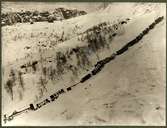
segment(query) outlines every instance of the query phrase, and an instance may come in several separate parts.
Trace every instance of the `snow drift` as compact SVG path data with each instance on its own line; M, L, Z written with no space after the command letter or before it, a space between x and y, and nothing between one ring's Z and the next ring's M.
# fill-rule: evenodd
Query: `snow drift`
M9 113L13 110L23 108L30 103L35 103L41 100L60 88L67 87L78 81L81 77L89 71L97 61L104 58L118 50L151 24L159 15L164 17L164 21L159 24L146 36L141 41L142 43L135 46L109 64L95 77L84 83L69 94L64 95L56 102L47 106L36 112L26 114L6 125L60 125L64 124L69 125L81 125L86 124L99 125L103 124L107 125L116 124L142 124L146 125L151 124L164 124L165 119L164 115L165 107L165 48L166 44L165 31L165 21L166 19L164 11L165 6L162 4L127 4L124 8L126 10L119 14L122 4L116 4L109 5L103 10L78 17L61 22L56 22L53 24L39 23L31 25L27 24L19 24L16 26L7 26L2 29L3 47L4 50L3 55L5 59L3 59L3 86L7 88L3 92L3 113ZM96 30L103 23L105 27L101 29L100 34L104 41L100 41L94 44L94 37L99 38L92 30ZM13 33L9 38L9 33L19 28L22 35L19 38L19 32ZM107 32L108 28L112 28L112 32ZM59 29L63 31L55 33L53 32ZM17 60L9 59L17 56ZM14 46L17 40L18 47ZM9 56L9 51L14 54ZM58 35L58 39L52 38ZM155 115L155 119L150 118ZM29 28L29 31L25 30ZM25 31L28 33L24 34Z

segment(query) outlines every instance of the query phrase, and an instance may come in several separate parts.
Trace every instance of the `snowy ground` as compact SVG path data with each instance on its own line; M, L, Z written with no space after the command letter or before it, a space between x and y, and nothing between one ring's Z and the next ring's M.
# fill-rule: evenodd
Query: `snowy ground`
M165 102L166 78L165 74L166 66L166 16L165 12L166 8L165 4L158 4L122 3L113 3L105 8L86 15L63 21L62 22L58 21L51 24L43 22L44 23L36 23L32 25L27 23L2 27L3 59L3 83L7 78L8 72L7 70L11 67L18 68L18 63L22 63L27 61L26 57L27 53L31 55L33 59L39 58L37 47L37 43L40 41L48 45L54 39L53 35L56 33L62 34L63 30L69 39L63 42L56 44L54 48L49 49L45 49L43 57L49 56L53 57L56 50L65 51L70 47L85 45L84 42L76 41L77 33L81 33L97 24L105 21L113 23L126 18L132 19L124 26L125 32L113 39L110 45L110 50L105 49L98 53L101 59L110 55L119 49L129 41L133 39L159 16L164 16L164 20L152 30L137 44L131 48L124 54L118 57L113 61L105 66L101 72L84 83L79 85L70 92L66 93L58 98L56 101L43 107L37 111L20 115L13 120L3 125L22 125L26 126L43 125L47 126L62 125L165 125L165 108L166 110ZM3 88L2 104L3 104L2 110L3 114L12 112L15 110L26 107L31 102L35 103L36 88L33 83L38 78L38 74L30 72L24 75L26 91L23 92L23 99L19 100L17 94L15 95L13 102ZM81 71L81 74L72 83L69 79L69 74L66 74L61 80L48 84L47 87L48 91L44 94L43 98L50 95L55 91L61 88L67 87L81 78L86 71ZM93 64L97 61L96 57L93 55L89 55ZM25 46L30 46L31 50L25 50ZM81 28L74 29L76 24ZM13 90L18 90L17 85ZM125 8L122 12L122 7L122 6ZM88 70L92 68L89 66Z

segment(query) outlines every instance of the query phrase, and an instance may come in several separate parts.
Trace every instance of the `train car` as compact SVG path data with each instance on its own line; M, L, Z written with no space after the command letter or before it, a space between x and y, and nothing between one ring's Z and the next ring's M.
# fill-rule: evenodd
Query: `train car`
M92 75L96 75L97 73L101 71L101 70L104 66L105 62L105 60L100 60L102 61L97 62L97 64L96 64L94 69L91 71ZM107 59L107 61L108 61L108 60Z
M155 25L156 24L151 24L150 26L149 24L149 29L153 29Z
M109 57L110 59L110 61L114 59L115 59L116 55L116 53L114 53Z
M85 75L80 81L80 83L82 83L89 79L91 76L90 72L89 74Z
M72 89L73 88L69 87L68 86L67 91L71 91Z
M159 17L155 20L156 24L163 20L164 16L160 16L162 17Z
M140 35L136 37L136 40L139 41L143 38L143 34L141 33Z
M53 101L58 98L58 95L54 94L52 95L50 95L51 102L52 101Z
M149 32L149 28L145 28L147 29L143 30L142 34L143 32L143 36L144 35L148 33Z
M46 99L41 102L36 104L37 108L40 108L45 105L51 102L50 101L49 99Z
M128 47L129 47L133 46L136 42L138 40L135 39L133 40L128 43Z
M30 108L29 106L30 110L35 110L35 108L33 104L28 105L30 106Z
M128 50L128 46L129 48L128 44L124 46L123 47L115 53L118 55L119 55L123 53Z

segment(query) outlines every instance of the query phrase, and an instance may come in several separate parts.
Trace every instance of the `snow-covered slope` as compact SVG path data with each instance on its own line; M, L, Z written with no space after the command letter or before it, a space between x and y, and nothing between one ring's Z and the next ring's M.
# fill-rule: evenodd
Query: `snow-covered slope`
M66 93L58 98L56 101L43 107L37 111L24 114L17 117L5 125L87 125L116 125L120 124L127 125L125 124L140 125L165 125L165 90L166 86L165 82L166 56L166 17L165 17L163 21L147 34L141 41L126 52L105 66L101 72L84 83L79 85L70 92ZM99 60L110 55L119 49L129 41L133 39L154 21L159 16L165 16L165 4L153 4L147 5L137 4L128 4L124 6L125 11L121 11L124 13L119 13L122 6L121 4L111 4L106 9L98 12L89 14L81 17L77 17L63 22L56 22L52 24L39 23L39 24L32 25L27 34L33 30L34 33L44 31L49 35L49 31L54 30L53 24L57 30L60 25L60 31L63 25L71 27L69 30L64 27L65 33L73 30L76 24L81 27L79 28L76 33L81 33L97 24L105 21L113 24L130 17L130 20L124 27L125 33L116 36L110 43L110 49L103 49L98 51ZM33 102L36 91L32 95L32 90L35 90L34 86L32 81L36 81L39 74L35 74L31 71L24 75L26 86L25 85L26 90L23 94L24 100L14 99L12 102L4 90L3 95L3 112L5 113L17 109L26 107L29 103ZM89 59L92 65L87 66L86 69L82 69L79 74L77 79L70 81L70 74L63 75L61 79L47 85L48 91L42 96L44 97L49 95L61 88L66 87L79 80L92 66L97 60L95 54L90 54ZM74 48L77 46L86 45L85 42L81 42L77 41L77 34L73 33L67 41L59 43L52 49L46 49L42 57L53 56L56 51L65 51L70 48ZM3 48L12 51L14 56L18 55L18 61L23 57L19 55L19 49L24 49L22 48L14 47L15 44L9 39L10 44ZM20 34L27 30L23 30L30 27L29 24L15 26L9 26L3 29L3 33L8 33L9 30L16 29L17 27L21 28ZM20 44L23 43L20 47L24 47L27 45L26 40L23 35L23 41L20 40ZM37 44L35 43L30 43L30 46L35 48L30 53L37 56L34 52ZM40 40L38 36L34 39L30 38L30 41ZM4 50L5 57L9 57L8 52ZM12 67L17 67L17 61L11 61L15 62ZM14 52L13 48L15 48L18 53ZM4 66L9 66L7 61ZM9 41L4 38L5 43ZM29 42L29 38L27 38L27 42ZM110 13L111 10L114 13ZM72 61L71 63L76 63Z

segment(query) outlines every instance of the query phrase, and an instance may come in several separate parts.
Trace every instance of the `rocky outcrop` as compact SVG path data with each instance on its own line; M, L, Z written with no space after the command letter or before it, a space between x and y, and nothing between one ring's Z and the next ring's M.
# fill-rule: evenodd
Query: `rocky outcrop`
M1 15L1 22L2 26L7 25L12 25L16 23L23 23L30 22L32 24L35 22L41 22L46 21L51 22L61 20L68 19L73 17L77 17L78 16L88 14L84 11L80 11L75 9L76 10L72 10L61 8L56 8L58 9L54 9L56 10L52 12L44 11L45 12L34 11L28 11L22 12L24 11L19 12L15 12L3 13Z

